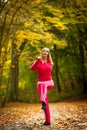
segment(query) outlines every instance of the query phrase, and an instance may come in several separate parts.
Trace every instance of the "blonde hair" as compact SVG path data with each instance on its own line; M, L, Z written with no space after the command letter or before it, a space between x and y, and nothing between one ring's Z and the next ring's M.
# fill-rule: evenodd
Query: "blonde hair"
M48 59L50 62L52 66L54 64L52 58L50 51L50 49L46 47L44 47L41 52L43 51L45 49L49 50L48 51ZM40 57L42 60L42 52L40 55Z

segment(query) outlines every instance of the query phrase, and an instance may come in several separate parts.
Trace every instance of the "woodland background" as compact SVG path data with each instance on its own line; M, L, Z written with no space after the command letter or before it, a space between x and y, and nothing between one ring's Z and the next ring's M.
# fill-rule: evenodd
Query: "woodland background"
M29 71L29 67L35 59L39 54L42 48L46 46L50 48L54 64L53 72L52 75L54 80L55 86L53 90L48 93L50 102L57 102L81 94L87 93L87 30L87 0L0 0L0 106L4 106L6 102L12 102L17 101L21 102L38 103L39 101L38 95L36 87L37 77L37 73Z

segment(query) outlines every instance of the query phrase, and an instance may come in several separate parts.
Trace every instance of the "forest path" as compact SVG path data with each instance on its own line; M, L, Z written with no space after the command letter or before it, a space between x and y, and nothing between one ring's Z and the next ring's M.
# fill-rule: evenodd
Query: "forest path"
M8 103L4 108L0 109L0 130L87 130L87 102L79 101L73 101L69 102L65 101L67 102L51 103L50 102L51 120L51 125L49 126L43 126L44 120L44 114L42 109L41 108L41 104L37 104L21 103Z

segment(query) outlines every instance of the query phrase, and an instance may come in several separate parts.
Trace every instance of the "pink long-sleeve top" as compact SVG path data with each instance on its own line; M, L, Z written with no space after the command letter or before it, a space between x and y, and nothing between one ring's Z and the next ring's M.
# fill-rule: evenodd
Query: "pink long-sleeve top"
M52 79L51 72L52 74L52 66L49 60L47 60L44 64L41 59L37 59L30 67L30 70L35 71L37 71L38 77L38 81L47 81Z

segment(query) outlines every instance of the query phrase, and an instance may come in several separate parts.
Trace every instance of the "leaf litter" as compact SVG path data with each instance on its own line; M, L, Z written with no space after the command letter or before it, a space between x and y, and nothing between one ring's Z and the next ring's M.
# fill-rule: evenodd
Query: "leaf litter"
M50 103L51 119L51 125L49 126L45 126L43 125L44 121L44 113L42 109L41 108L41 104L37 104L21 103L8 103L4 108L0 108L0 130L87 130L87 103L79 102L61 102L59 103Z

